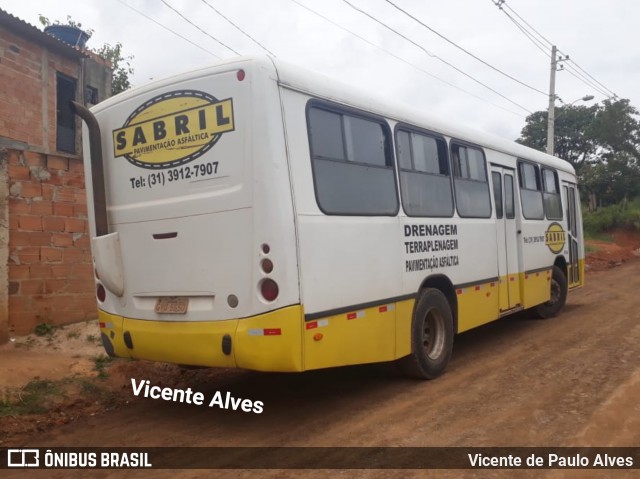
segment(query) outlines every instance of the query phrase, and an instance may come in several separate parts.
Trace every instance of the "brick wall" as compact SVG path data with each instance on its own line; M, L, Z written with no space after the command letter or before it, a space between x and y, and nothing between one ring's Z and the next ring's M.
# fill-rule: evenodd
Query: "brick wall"
M3 93L0 97L0 136L20 141L47 151L56 151L56 71L73 78L79 78L80 67L78 61L50 52L31 42L0 28L0 81Z
M39 323L60 324L96 318L96 305L87 217L87 209L82 160L78 158L39 153L31 151L5 150L9 191L8 201L9 225L8 277L9 307L8 329L10 333L19 335L29 333Z
M29 333L39 323L62 324L96 317L96 306L87 223L87 212L82 161L79 156L57 152L57 74L60 73L77 81L76 99L82 102L85 84L98 89L100 101L107 98L111 90L111 74L108 63L87 51L82 52L64 44L0 10L0 137L0 345L10 336ZM79 155L81 150L79 128L75 143Z

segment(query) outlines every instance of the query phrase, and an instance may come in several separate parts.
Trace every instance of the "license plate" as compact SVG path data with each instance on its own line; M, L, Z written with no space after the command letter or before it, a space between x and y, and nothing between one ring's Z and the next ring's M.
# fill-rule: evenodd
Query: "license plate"
M155 311L156 313L171 314L185 314L188 308L189 298L185 297L161 297L156 300Z

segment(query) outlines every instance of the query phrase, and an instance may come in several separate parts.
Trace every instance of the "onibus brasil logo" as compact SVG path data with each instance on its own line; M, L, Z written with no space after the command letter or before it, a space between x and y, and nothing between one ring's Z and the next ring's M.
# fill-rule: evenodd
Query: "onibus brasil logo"
M178 166L194 160L210 150L223 134L234 130L233 102L231 98L219 100L207 93L196 90L180 90L165 93L154 97L138 107L126 120L122 127L113 131L114 157L124 156L131 163L139 167L153 169L163 169Z

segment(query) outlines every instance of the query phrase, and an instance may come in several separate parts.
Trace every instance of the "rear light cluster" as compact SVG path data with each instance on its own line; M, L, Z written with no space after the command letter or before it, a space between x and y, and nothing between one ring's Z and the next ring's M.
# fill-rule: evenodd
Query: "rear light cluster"
M268 302L272 302L276 300L279 294L279 288L277 283L273 279L268 276L274 269L274 265L272 261L268 256L271 250L270 246L264 243L261 247L260 269L264 276L259 282L258 285L259 292L263 300Z
M99 283L98 284L96 290L96 296L99 302L102 303L106 300L106 291L103 285Z

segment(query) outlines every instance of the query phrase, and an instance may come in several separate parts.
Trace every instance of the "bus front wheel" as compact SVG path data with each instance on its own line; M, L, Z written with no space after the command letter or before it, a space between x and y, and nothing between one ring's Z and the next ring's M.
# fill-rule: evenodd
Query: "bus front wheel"
M565 303L567 298L568 285L566 277L562 269L557 266L553 266L552 275L550 285L550 298L548 302L538 305L534 310L538 318L545 319L553 317L561 310Z
M411 333L412 353L408 356L401 359L400 363L405 373L410 376L422 379L433 379L443 373L450 359L453 346L453 318L449 304L443 293L436 289L429 288L421 292L414 310Z

